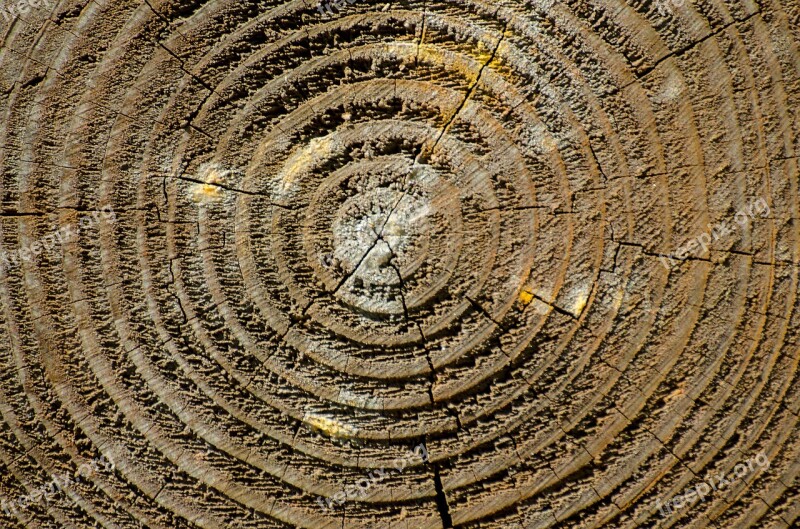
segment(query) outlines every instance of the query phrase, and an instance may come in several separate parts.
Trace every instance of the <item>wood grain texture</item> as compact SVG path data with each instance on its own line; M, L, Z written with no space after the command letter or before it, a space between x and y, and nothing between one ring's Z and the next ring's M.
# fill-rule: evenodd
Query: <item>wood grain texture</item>
M800 2L796 0L580 0L359 0L321 8L311 0L51 0L0 19L0 244L6 258L0 268L0 502L0 528L328 529L713 528L792 528L800 524L800 193ZM759 453L770 463L665 517L658 507L713 476L729 474ZM17 501L102 456L114 462L114 470L92 472L42 501ZM709 244L686 246L707 233Z

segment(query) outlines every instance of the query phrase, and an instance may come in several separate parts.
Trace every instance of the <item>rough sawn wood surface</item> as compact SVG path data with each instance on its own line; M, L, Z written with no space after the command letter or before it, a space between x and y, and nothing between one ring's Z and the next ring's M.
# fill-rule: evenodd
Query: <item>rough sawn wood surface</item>
M800 2L796 0L468 0L342 1L318 5L311 0L5 0L0 10L0 528L289 529L796 528L800 522L800 170ZM710 481L721 485L701 498L692 492Z

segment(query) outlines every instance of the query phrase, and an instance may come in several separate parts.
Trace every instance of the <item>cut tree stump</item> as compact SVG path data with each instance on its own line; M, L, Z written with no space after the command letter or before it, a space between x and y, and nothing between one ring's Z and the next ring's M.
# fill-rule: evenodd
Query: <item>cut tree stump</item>
M0 528L283 529L800 528L800 0L564 0L292 0L6 0L0 11L0 500Z

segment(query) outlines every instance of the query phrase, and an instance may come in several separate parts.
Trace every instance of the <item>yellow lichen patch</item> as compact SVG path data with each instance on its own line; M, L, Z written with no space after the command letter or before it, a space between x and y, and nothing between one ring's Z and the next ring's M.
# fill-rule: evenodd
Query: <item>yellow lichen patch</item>
M206 164L201 167L198 173L199 179L206 183L194 185L191 189L192 200L197 203L207 203L219 201L224 198L224 188L220 186L228 172L224 170L215 164Z
M332 137L323 137L321 138L312 138L307 145L297 150L289 156L276 178L282 194L287 194L291 193L295 183L302 180L302 175L311 171L315 161L331 157L337 145Z
M586 305L588 300L588 296L582 297L577 300L576 301L571 312L576 316L574 317L579 317Z
M477 81L481 66L489 60L491 53L479 53L472 56L468 59L449 51L443 51L434 45L423 44L418 47L417 58L418 62L442 65L449 70L455 71L463 75L467 83L473 83Z
M327 437L336 438L353 438L357 432L357 429L338 420L317 414L311 414L307 413L304 418L304 422L310 426L312 430L321 433Z
M222 199L224 196L223 190L218 186L207 184L198 184L192 188L192 197L195 203L201 203L214 202Z
M586 306L589 298L590 290L587 286L579 292L579 293L575 295L573 304L570 311L576 318L580 316L583 310Z
M477 45L478 51L476 58L481 65L485 65L492 61L495 55L495 49L499 44L499 42L495 42L491 44L491 47L485 43L481 40L479 40Z
M523 289L520 293L519 296L519 300L522 304L523 306L527 306L532 301L534 297L532 293L528 291Z
M325 158L331 155L333 148L333 140L329 137L313 138L309 141L307 146L292 154L286 162L281 174L285 178L290 178L296 173L308 170L315 159Z

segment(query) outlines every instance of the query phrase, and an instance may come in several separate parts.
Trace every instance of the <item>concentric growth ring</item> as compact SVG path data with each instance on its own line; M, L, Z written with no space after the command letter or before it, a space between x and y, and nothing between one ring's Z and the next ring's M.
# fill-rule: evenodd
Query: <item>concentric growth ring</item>
M795 0L768 2L473 0L344 1L26 0L4 5L0 78L2 190L0 293L0 527L472 529L567 527L795 528L800 518L800 299L800 175L800 4Z

